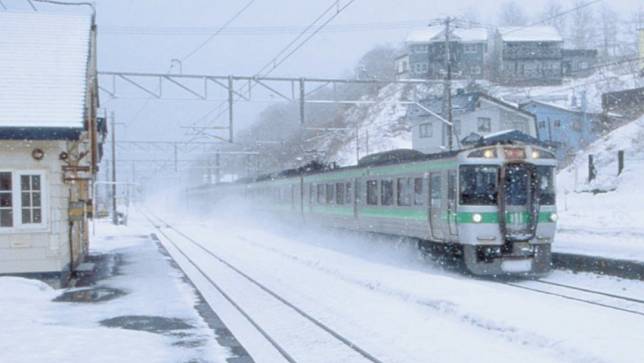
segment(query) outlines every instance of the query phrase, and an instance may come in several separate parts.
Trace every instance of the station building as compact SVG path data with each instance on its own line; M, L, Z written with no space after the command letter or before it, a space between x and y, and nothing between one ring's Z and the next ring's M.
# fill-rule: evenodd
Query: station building
M106 132L104 121L97 120L98 92L96 65L96 29L93 16L35 12L8 12L0 12L0 128L0 275L16 275L49 279L63 283L87 253L89 244L88 219L91 215L92 187L102 152L102 143Z

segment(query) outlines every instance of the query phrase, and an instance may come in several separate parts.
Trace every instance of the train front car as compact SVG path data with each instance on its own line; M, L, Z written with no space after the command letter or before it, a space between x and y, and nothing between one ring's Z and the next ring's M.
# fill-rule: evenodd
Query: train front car
M459 190L457 211L455 215L459 241L463 247L463 255L466 266L473 273L479 275L504 274L521 274L542 275L550 271L551 253L551 245L555 233L557 216L556 212L554 180L556 161L554 154L545 149L535 145L514 143L490 145L468 150L459 155Z

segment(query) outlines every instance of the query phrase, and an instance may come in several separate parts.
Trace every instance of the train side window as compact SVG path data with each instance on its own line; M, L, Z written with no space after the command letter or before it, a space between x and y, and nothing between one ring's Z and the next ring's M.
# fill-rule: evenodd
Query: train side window
M423 178L415 178L414 181L414 205L419 206L424 205L424 201L423 197L424 191L424 187Z
M412 202L412 191L411 178L397 178L397 204L400 206L411 206Z
M393 205L393 180L381 180L381 204L384 205L388 206L389 205Z
M325 199L324 186L323 184L317 184L317 203L319 204L323 204Z
M377 205L378 203L377 184L378 186L377 180L368 180L367 183L367 204L370 205Z
M345 194L345 187L344 183L336 183L336 204L340 205L344 204Z
M440 174L432 174L431 177L431 197L432 205L440 205L442 190L442 184L441 186L442 179Z
M331 204L333 202L334 198L334 184L326 184L326 202L327 204Z
M352 200L352 193L351 195L352 189L352 184L351 182L347 182L346 184L345 191L345 203L347 204L351 204Z

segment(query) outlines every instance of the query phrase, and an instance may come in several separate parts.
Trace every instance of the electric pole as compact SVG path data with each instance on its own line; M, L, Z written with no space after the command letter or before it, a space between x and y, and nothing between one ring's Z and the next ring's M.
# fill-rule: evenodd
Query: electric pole
M446 71L445 88L445 92L444 99L446 108L448 124L447 126L448 142L448 147L449 151L453 151L453 128L452 111L451 88L451 80L452 76L451 71L451 61L450 38L450 25L452 19L450 17L446 17L445 22L445 63Z
M112 220L114 225L118 224L117 210L116 191L116 149L115 132L116 128L115 117L113 110L110 115L111 117L111 156L112 187Z

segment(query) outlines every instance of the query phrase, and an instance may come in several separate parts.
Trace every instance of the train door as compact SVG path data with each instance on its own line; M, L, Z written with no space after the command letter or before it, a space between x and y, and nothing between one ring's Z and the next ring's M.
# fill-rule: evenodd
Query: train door
M456 223L457 203L457 185L456 170L449 170L447 178L447 213L446 211L447 216L448 234L453 237L457 235Z
M435 240L442 240L443 238L442 223L441 218L444 214L443 213L442 182L442 177L440 173L430 173L430 179L429 177L430 185L429 192L430 202L429 206L430 210L430 226L432 238Z

